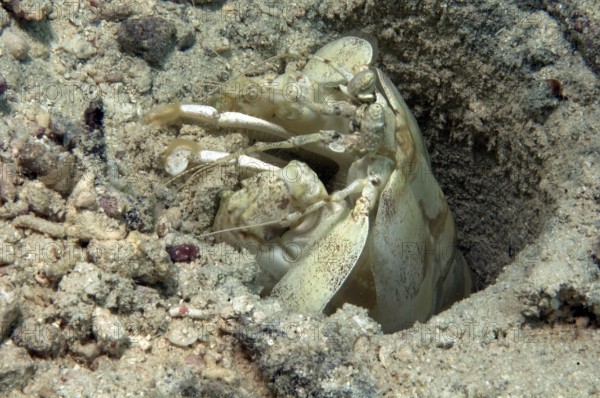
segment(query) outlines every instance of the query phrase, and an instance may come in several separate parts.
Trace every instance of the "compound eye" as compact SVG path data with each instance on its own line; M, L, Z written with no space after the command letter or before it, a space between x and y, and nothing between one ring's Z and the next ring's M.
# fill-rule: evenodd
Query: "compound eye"
M347 87L348 93L352 98L357 100L362 103L372 102L375 100L376 82L376 77L374 72L369 69L365 69L354 76L349 82Z

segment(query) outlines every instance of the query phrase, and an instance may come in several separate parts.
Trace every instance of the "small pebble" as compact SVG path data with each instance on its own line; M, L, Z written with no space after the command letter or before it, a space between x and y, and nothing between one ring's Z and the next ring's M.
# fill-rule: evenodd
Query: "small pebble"
M27 203L32 211L38 215L53 220L61 220L65 210L65 202L61 195L45 186L45 185L38 181L26 181L23 185L19 193L19 198Z
M98 202L99 205L106 215L112 218L119 218L122 214L123 211L122 206L119 205L118 199L114 196L106 194L99 197Z
M454 346L455 340L453 337L447 336L442 336L436 340L436 346L437 348L448 349L452 348Z
M51 117L49 112L43 111L38 111L35 116L35 120L38 124L40 126L46 129L50 128L51 121Z
M11 56L17 60L21 61L25 60L28 56L29 51L30 47L26 40L20 35L14 33L10 31L6 31L2 36L4 45L6 49Z
M86 343L82 343L77 341L69 345L69 351L76 356L80 358L85 359L89 364L100 354L98 345L94 342Z
M168 254L173 262L190 262L198 256L199 252L199 248L192 244L182 244L178 245L170 246L166 248Z
M86 60L96 54L96 50L92 44L79 35L76 35L64 43L64 47L68 52L72 54L79 59Z
M172 322L166 335L167 338L171 344L181 347L185 347L189 346L193 344L197 341L198 337L198 333L195 328L193 324L187 321L182 321L176 320Z
M152 341L149 335L145 337L139 337L139 339L137 339L138 343L138 346L142 351L147 352L152 348Z
M96 206L96 194L94 188L94 181L95 177L91 172L79 180L73 189L69 198L67 202L68 205L80 209L94 209Z
M55 153L53 153L52 149L39 142L27 142L18 146L18 151L15 157L18 165L24 169L24 171L35 174L38 176L44 176L53 174L58 170L57 157ZM53 177L57 178L58 177L55 173Z
M93 313L93 321L92 330L98 344L102 351L119 358L130 343L130 338L119 318L106 309L104 308L96 307Z
M83 192L75 199L74 203L73 203L76 208L85 209L92 209L95 207L96 203L96 197L94 192L92 191L86 191L88 192Z
M65 341L58 326L56 325L43 323L31 318L27 318L18 326L13 334L13 340L20 346L24 347L28 352L44 358L55 357L65 351Z

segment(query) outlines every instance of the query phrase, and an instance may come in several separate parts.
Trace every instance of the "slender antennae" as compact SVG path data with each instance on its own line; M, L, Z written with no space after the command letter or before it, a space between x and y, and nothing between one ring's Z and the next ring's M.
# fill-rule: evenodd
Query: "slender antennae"
M292 222L301 217L302 217L304 212L296 212L290 214L287 218L250 225L234 227L229 228L217 231L210 232L194 236L197 238L202 238L215 235L217 234L235 231L247 229L252 228L260 228L272 225Z

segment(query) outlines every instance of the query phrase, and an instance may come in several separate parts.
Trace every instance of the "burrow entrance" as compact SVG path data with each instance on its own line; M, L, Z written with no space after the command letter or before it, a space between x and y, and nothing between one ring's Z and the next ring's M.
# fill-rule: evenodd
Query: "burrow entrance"
M507 53L498 45L497 31L510 20L498 20L475 35L469 31L477 16L462 15L459 8L456 16L441 24L435 11L397 15L396 20L379 35L379 64L396 84L419 123L432 160L433 171L449 201L459 233L459 247L473 270L478 290L493 283L504 267L515 259L521 249L538 236L543 225L554 210L552 196L539 185L545 174L544 161L549 155L551 145L544 124L549 115L565 100L557 82L545 77L539 70L557 61L540 49L532 48L524 43L519 46L513 43L513 54Z

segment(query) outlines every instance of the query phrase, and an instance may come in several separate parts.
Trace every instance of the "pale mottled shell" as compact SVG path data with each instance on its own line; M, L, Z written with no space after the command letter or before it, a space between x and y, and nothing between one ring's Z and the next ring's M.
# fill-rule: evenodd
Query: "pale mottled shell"
M374 51L372 46L368 41L361 38L348 36L329 43L316 52L315 56L325 59L334 60L340 66L350 72L356 67L370 64L374 57ZM307 63L302 72L314 83L330 86L334 86L347 83L344 77L339 74L335 69L319 60L311 59Z

